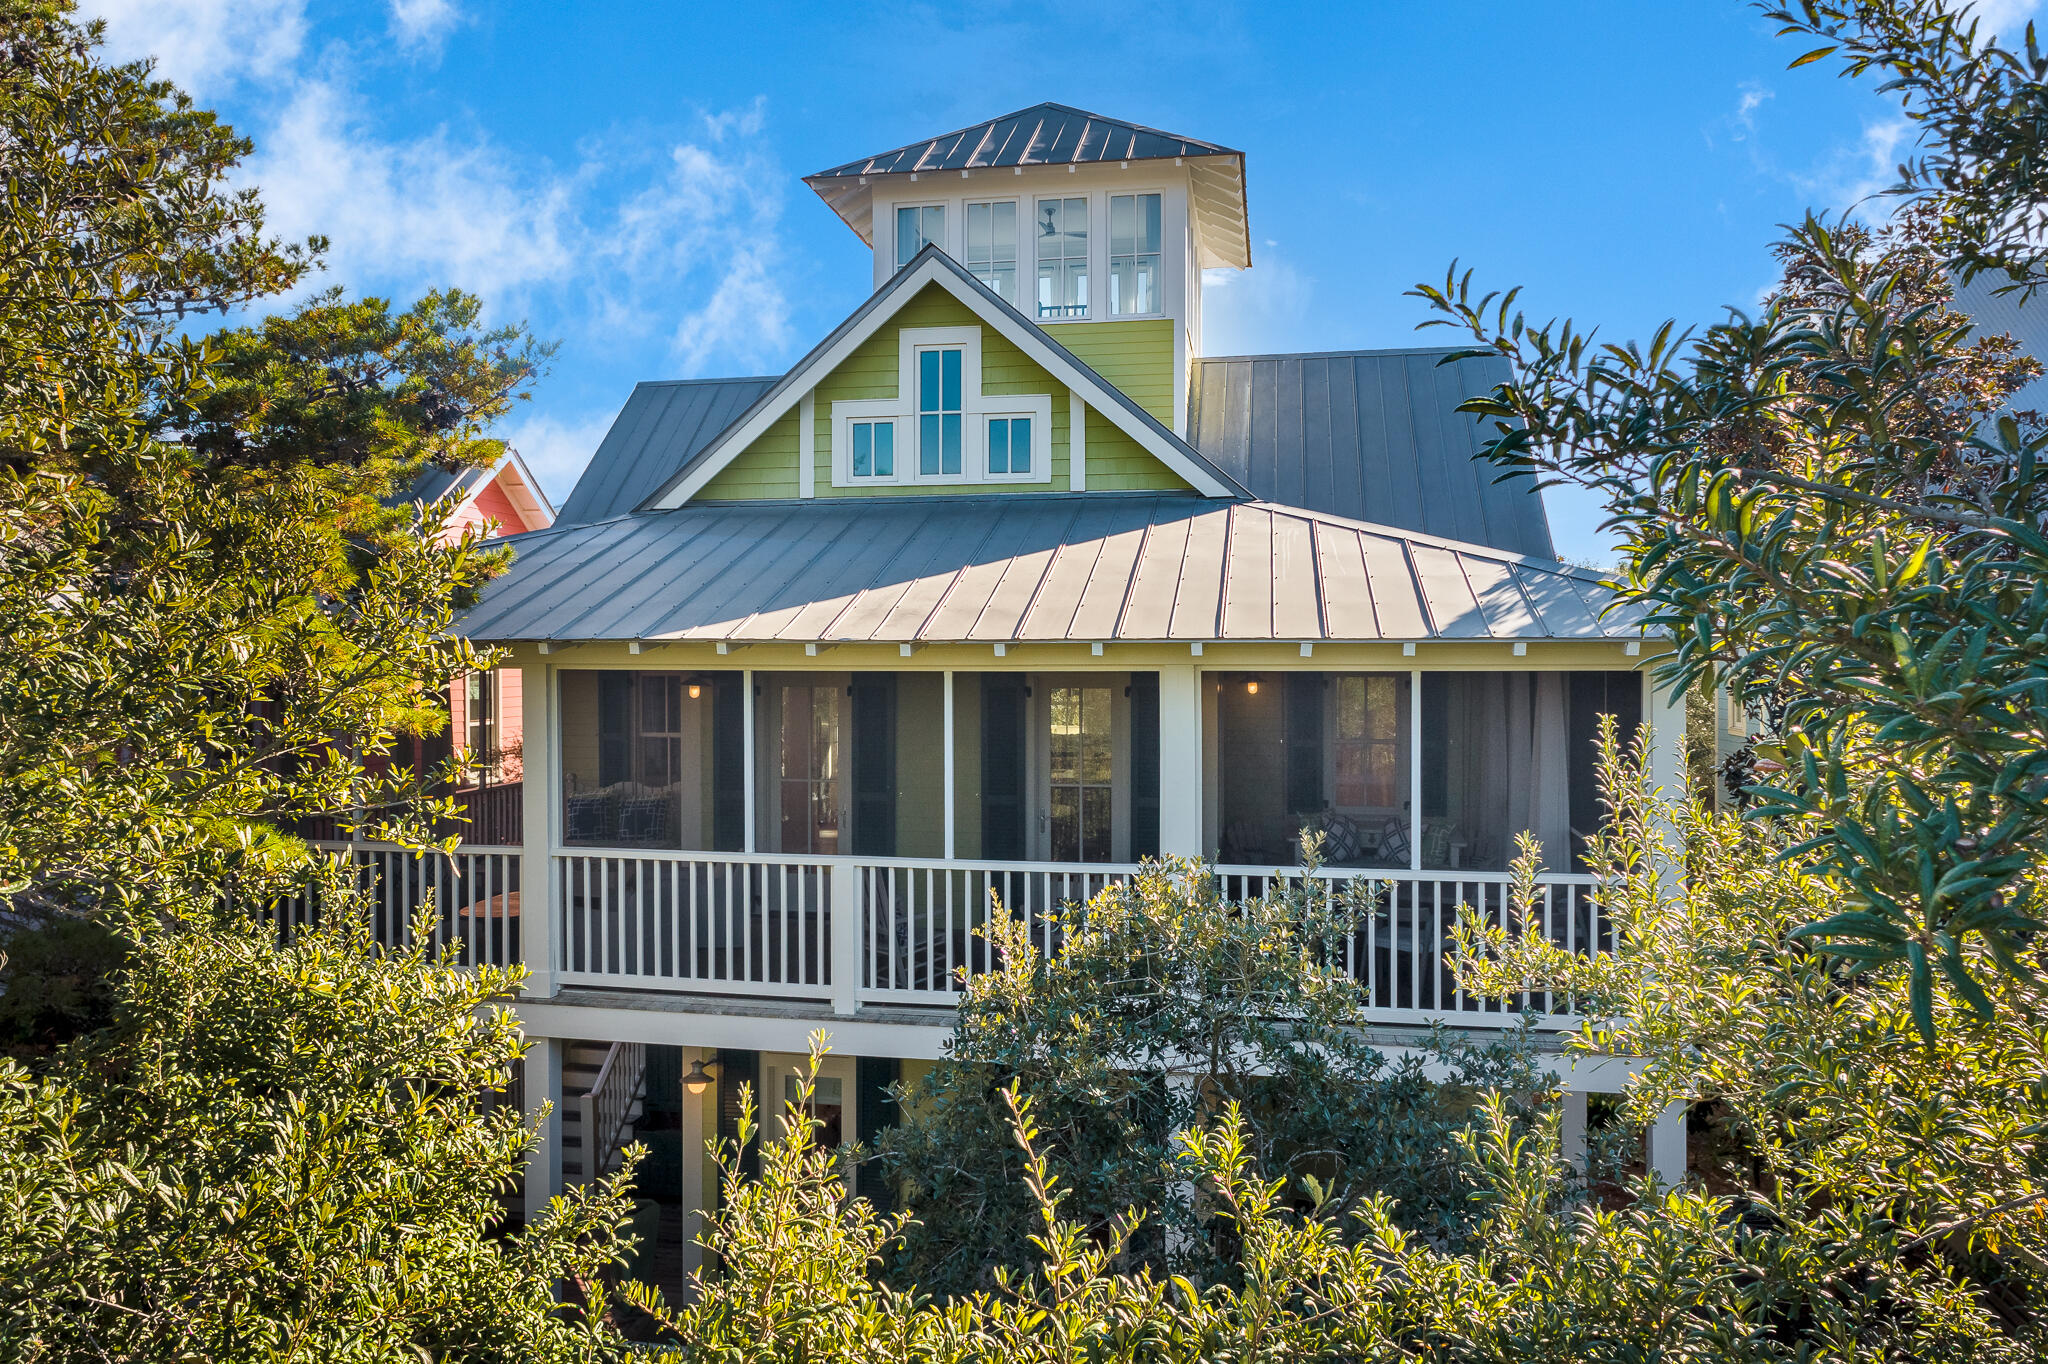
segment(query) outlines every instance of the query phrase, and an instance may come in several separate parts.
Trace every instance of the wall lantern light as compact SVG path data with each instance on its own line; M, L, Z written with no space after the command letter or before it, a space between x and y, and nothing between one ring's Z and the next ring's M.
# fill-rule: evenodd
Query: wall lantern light
M1261 686L1257 679L1249 679L1246 683L1246 691L1248 695L1257 695Z
M704 1061L700 1058L693 1061L691 1068L681 1079L682 1087L693 1096L700 1096L715 1082L715 1075L707 1069Z

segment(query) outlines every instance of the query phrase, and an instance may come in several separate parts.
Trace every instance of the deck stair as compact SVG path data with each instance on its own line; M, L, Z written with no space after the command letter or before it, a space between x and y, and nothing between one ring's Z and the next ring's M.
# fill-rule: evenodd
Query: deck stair
M644 1109L646 1078L645 1046L640 1043L568 1042L563 1061L561 1132L563 1140L563 1179L568 1184L586 1183L618 1169L623 1151L632 1144Z

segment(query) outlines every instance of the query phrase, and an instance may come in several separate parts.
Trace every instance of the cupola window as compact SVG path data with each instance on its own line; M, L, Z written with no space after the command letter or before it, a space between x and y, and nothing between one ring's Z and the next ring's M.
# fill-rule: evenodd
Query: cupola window
M1152 314L1161 311L1161 195L1156 194L1114 195L1109 198L1110 264L1109 283L1109 313L1119 316Z
M896 212L896 244L898 269L905 265L927 244L939 244L943 250L944 205L900 206Z
M1088 205L1085 197L1041 199L1036 204L1036 255L1038 274L1038 316L1043 319L1078 318L1087 316L1089 291L1088 260Z
M970 273L1006 301L1014 305L1017 301L1017 205L1015 200L966 204L964 264Z

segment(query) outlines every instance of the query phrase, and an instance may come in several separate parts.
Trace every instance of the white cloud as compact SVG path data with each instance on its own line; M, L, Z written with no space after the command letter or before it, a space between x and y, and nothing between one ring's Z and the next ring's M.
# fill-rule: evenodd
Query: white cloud
M155 56L158 72L197 97L215 95L245 80L268 81L285 72L304 50L307 31L305 0L84 0L81 17L107 20L106 50L116 61Z
M617 414L609 410L568 418L533 410L533 404L523 404L526 415L501 423L496 433L518 451L550 499L559 509Z
M1302 274L1267 243L1268 250L1251 270L1210 270L1203 273L1203 353L1221 355L1292 351L1302 349L1302 339L1313 301L1313 279Z
M402 42L422 45L431 50L438 50L439 43L464 17L453 0L390 0L391 26L393 36Z
M574 267L573 179L529 176L483 138L458 139L443 129L412 140L385 140L367 129L356 98L344 87L322 79L299 84L272 123L257 139L258 151L243 170L247 179L261 188L273 229L290 238L320 233L330 236L329 275L357 287L371 280L411 288L447 283L496 297L564 278Z
M2040 0L1979 0L1969 7L1971 17L1979 23L1979 41L1998 34L2007 46L2016 47L2023 42L2026 23L2036 19Z

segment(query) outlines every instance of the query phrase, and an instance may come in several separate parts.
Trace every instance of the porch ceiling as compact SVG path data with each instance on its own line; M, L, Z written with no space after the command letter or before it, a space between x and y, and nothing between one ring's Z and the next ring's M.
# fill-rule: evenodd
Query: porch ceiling
M517 536L517 560L458 626L472 637L491 642L677 640L779 642L1338 641L1614 639L1640 635L1636 613L1602 613L1612 600L1591 574L1559 564L1271 503L1096 494L1070 497L938 497L687 506Z

